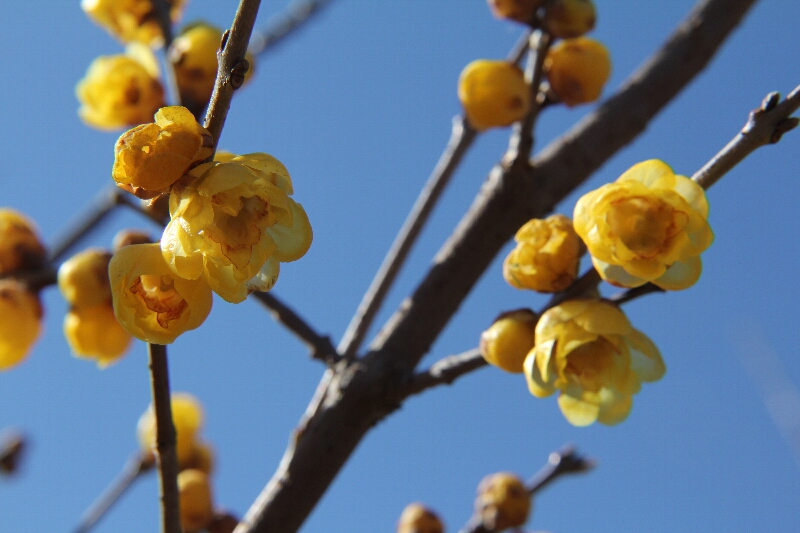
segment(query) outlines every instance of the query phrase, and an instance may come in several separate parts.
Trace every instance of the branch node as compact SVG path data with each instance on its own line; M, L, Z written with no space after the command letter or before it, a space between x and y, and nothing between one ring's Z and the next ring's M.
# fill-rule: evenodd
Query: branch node
M776 107L780 100L780 93L776 91L771 92L763 99L760 110L764 112L768 112Z
M770 139L770 144L774 144L780 141L780 140L785 133L797 127L800 122L800 118L794 117L791 117L784 119L776 124L774 131Z

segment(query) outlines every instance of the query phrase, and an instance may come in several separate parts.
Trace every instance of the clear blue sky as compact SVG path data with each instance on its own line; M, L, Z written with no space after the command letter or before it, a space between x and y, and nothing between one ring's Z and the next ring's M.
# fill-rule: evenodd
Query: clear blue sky
M797 200L800 196L800 132L792 132L777 146L760 149L708 193L716 241L703 257L704 276L690 291L646 297L625 307L631 322L658 343L669 370L662 381L644 386L627 421L616 427L573 428L563 419L554 400L530 397L523 379L489 367L413 400L368 435L302 530L307 533L392 531L403 506L422 500L440 512L450 532L456 532L470 514L475 487L484 474L507 469L528 477L542 465L549 452L570 441L600 463L592 474L560 481L538 497L529 529L566 533L593 531L791 531L800 523L800 457L770 416L770 407L800 448L798 399L785 392L800 385L797 304L800 299ZM522 30L492 18L483 0L338 0L293 39L261 59L255 80L235 98L220 146L238 153L267 151L286 163L316 233L309 255L283 269L275 293L304 314L315 327L338 340L449 136L451 118L459 112L455 83L462 67L475 58L503 58ZM0 375L0 427L18 426L34 439L21 476L0 482L0 525L8 532L69 531L135 448L134 424L150 400L144 344L138 343L121 363L101 372L91 363L73 359L60 331L66 305L56 290L45 291L45 333L25 365ZM36 220L45 239L52 243L110 180L115 134L93 131L77 120L74 87L96 55L120 53L121 47L81 13L78 1L20 0L0 2L2 69L0 152L0 204L24 211ZM232 306L218 299L205 326L180 338L170 349L173 388L198 395L207 409L205 436L217 449L216 501L242 516L272 473L324 369L254 301ZM800 46L800 5L794 0L762 0L704 73L652 123L644 135L606 164L557 210L569 215L579 194L612 180L637 161L660 157L682 174L692 174L740 129L749 113L770 90L787 92L800 82L796 56ZM598 0L598 26L593 34L610 48L614 67L606 96L665 39L693 2L689 0ZM435 253L464 212L506 144L508 130L482 135L458 172L378 320L379 325L418 282ZM475 347L480 333L500 311L522 306L540 307L546 299L505 285L498 258L422 364ZM159 529L155 475L140 481L95 531L137 533ZM586 106L571 110L547 109L537 127L541 148L592 108ZM236 1L191 0L184 21L203 18L223 27L231 23ZM118 213L86 243L107 246L115 231L127 226L155 229L128 213ZM259 28L284 2L264 1ZM765 400L758 382L774 394Z

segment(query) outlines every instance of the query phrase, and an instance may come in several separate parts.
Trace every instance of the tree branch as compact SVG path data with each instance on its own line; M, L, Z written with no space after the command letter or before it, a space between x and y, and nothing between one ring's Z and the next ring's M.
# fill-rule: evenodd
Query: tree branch
M405 391L404 396L416 395L428 389L444 384L451 384L461 376L488 365L477 347L460 354L448 356L434 363L428 370L416 373L410 381Z
M149 363L154 412L156 421L156 453L160 487L161 512L162 520L162 533L182 533L179 506L179 496L177 483L178 467L176 448L176 433L172 413L166 347L162 345L148 343Z
M318 13L332 1L330 0L308 0L304 2L292 1L283 12L270 18L265 29L259 32L254 33L251 44L250 51L255 55L261 55L283 40L311 19L313 15Z
M467 214L437 256L433 266L415 292L403 302L375 340L365 358L340 362L332 373L328 370L299 430L292 439L277 470L235 532L284 533L297 531L370 427L398 408L402 400L403 384L501 248L524 222L534 217L541 218L610 157L642 132L650 120L707 65L720 45L741 20L755 0L705 0L696 7L668 41L646 64L633 74L617 94L548 147L526 168L520 164L507 169L496 166Z

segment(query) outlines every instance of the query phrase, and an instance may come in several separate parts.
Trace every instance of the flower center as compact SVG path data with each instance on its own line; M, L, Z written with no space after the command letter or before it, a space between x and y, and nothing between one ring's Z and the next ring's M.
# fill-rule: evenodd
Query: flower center
M614 367L614 358L617 353L616 347L604 338L598 338L597 340L584 344L570 352L567 356L567 365L564 373L580 385L583 389L597 393L603 386L611 383L611 373Z
M243 269L249 262L252 248L261 240L265 228L270 225L270 220L274 225L274 216L269 211L269 203L256 196L240 198L242 208L234 215L215 206L214 215L214 224L208 229L209 237L221 245L222 253L239 269Z
M167 329L170 321L178 320L189 305L174 287L174 281L170 276L150 275L141 275L129 291L136 295L145 307L156 314L156 320L161 327Z
M626 247L643 259L652 259L656 257L667 249L671 241L688 223L688 215L672 207L659 199L640 197L629 197L613 202L607 216L607 220L612 235L617 237Z

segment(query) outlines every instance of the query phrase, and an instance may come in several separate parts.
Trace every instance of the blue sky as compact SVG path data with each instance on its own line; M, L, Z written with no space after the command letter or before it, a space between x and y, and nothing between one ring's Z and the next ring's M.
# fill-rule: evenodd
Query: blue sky
M573 428L562 417L553 398L538 401L528 393L522 378L489 367L412 400L368 435L303 528L305 533L391 531L404 505L422 500L439 512L452 532L469 518L476 485L485 474L508 469L528 478L553 450L569 442L598 461L598 469L583 477L561 480L537 498L529 529L566 533L593 531L791 531L800 521L800 459L769 413L774 413L796 440L800 418L790 391L800 386L800 363L796 351L800 220L794 213L799 196L800 133L791 132L778 145L762 148L715 185L708 195L716 241L705 254L701 282L685 292L648 296L624 307L632 323L659 345L669 370L662 381L644 386L627 421L614 427ZM451 120L459 111L455 85L461 69L475 58L503 58L522 30L492 18L484 1L338 0L292 39L261 58L254 81L236 96L220 144L235 153L266 151L285 163L314 228L315 241L305 259L285 266L275 292L337 342L448 138ZM150 402L145 347L138 342L122 362L104 371L72 357L60 331L66 305L55 289L45 291L45 333L24 365L0 375L0 427L15 426L30 434L33 444L20 477L0 480L0 524L14 532L68 531L135 449L135 422ZM16 0L0 3L2 66L0 153L0 202L34 217L45 239L53 243L110 181L115 134L91 130L77 119L74 86L96 55L120 53L122 47L82 15L77 1ZM216 501L241 516L268 480L324 369L254 301L234 306L218 299L206 324L170 346L172 388L196 394L206 406L205 436L217 450ZM800 8L795 0L765 0L756 6L707 70L661 113L642 136L615 156L556 210L569 215L579 195L614 179L635 162L661 158L680 173L692 175L742 127L748 113L773 89L785 94L800 82L795 54L800 48ZM609 47L614 65L606 96L661 43L694 3L690 0L599 0L596 37ZM377 320L373 334L420 279L506 146L509 129L482 134L450 185ZM422 363L475 347L481 331L504 309L542 306L546 298L510 288L502 279L499 256ZM156 476L141 479L95 531L119 533L158 530ZM538 149L559 135L592 108L546 109L537 126ZM202 19L227 27L237 3L191 0L183 21ZM85 243L107 247L115 231L126 227L155 228L132 214L120 211ZM257 28L284 3L264 1Z

